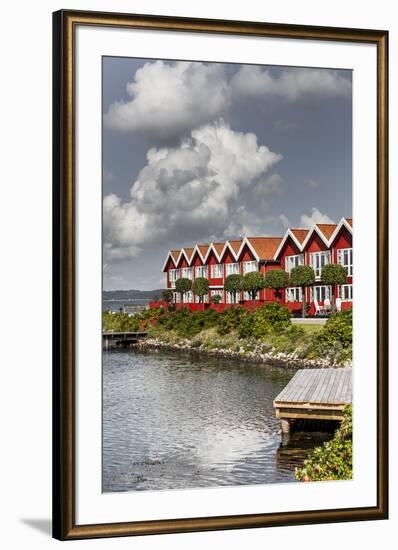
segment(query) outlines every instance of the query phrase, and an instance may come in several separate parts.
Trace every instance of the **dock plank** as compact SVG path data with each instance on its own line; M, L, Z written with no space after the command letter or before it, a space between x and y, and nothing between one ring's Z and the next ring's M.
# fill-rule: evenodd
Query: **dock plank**
M302 369L298 371L283 390L279 394L275 399L275 402L320 403L330 404L337 403L345 404L351 401L351 368L333 368L331 369Z

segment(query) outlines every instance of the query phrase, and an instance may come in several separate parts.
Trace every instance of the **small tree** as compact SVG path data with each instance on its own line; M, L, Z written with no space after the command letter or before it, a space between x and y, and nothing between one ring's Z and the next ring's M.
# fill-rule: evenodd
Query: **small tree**
M220 294L216 294L212 296L211 297L210 302L214 304L218 304L221 302L222 296Z
M279 302L281 293L281 290L287 288L289 285L289 278L288 273L281 269L276 269L270 271L266 273L263 284L264 288L272 289L275 291L276 301Z
M227 276L224 283L224 287L226 291L231 293L233 295L234 303L236 303L236 294L242 290L242 276L238 274L232 274L228 276Z
M173 291L169 289L165 289L164 291L163 289L162 296L163 300L169 304L173 301Z
M176 280L175 285L176 291L180 294L181 300L180 298L181 305L183 302L183 297L184 293L190 291L192 287L192 282L190 279L186 278L181 278Z
M192 286L192 290L195 295L199 297L199 303L203 303L204 296L208 295L209 289L209 282L207 278L203 277L198 277L193 281Z
M345 284L347 280L347 271L345 267L340 264L327 264L322 268L322 272L321 276L322 282L326 285L332 285L332 307L335 311L336 291L337 285Z
M242 280L242 290L248 292L251 298L254 302L255 307L257 293L263 288L264 280L262 275L256 271L247 273Z
M302 291L302 317L305 318L305 308L306 304L305 297L305 291L306 287L312 286L315 281L315 274L313 268L309 266L304 265L300 265L295 267L291 270L290 279L290 285L294 287L300 287Z

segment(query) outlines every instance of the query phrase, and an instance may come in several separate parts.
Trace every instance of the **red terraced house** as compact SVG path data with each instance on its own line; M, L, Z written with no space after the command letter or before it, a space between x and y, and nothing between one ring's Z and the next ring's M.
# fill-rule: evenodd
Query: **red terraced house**
M291 269L298 265L309 265L313 267L317 280L313 287L306 289L304 300L310 304L310 314L315 314L315 302L322 306L325 299L331 299L332 287L321 284L321 275L323 266L329 263L340 263L346 267L348 275L346 284L339 286L337 294L341 301L342 308L352 307L353 261L352 236L352 219L343 217L338 224L316 224L310 229L296 228L288 229L283 237L247 237L243 239L197 245L168 252L163 268L167 275L167 288L173 290L177 279L184 277L193 280L197 277L206 277L209 281L209 293L204 299L204 303L199 303L199 299L190 292L184 293L182 303L179 293L174 292L173 299L177 307L186 307L195 310L211 307L221 310L234 305L233 295L223 289L225 278L231 274L245 274L252 271L258 271L263 274L272 269L283 269L290 273ZM289 287L282 294L281 303L285 304L294 312L301 311L303 296L300 288ZM274 291L269 288L259 291L256 301L256 307L276 300ZM249 308L253 308L253 301L247 293L241 292L237 298L237 303ZM220 305L210 304L211 297L217 294L221 296ZM160 306L160 302L151 302L151 307Z

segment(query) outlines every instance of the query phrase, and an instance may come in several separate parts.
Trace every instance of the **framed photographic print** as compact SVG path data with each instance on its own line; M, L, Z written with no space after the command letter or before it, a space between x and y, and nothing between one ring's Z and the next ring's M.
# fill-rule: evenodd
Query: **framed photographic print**
M60 540L377 519L387 518L387 172L387 31L71 11L54 13L54 423L53 535Z

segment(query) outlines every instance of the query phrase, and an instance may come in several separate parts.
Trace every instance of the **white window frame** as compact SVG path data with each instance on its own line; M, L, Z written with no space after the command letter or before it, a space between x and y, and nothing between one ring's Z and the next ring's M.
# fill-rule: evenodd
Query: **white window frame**
M197 295L195 295L195 300L194 298L195 303L204 303L209 303L209 295L207 294L201 297L200 297ZM202 302L200 300L200 298L202 298Z
M330 285L317 285L315 286L310 288L310 302L314 302L316 298L318 302L324 302L326 298L327 299L331 300L332 296L332 289ZM322 296L323 292L324 294L323 298ZM318 296L315 296L315 294L318 294Z
M206 265L195 266L195 278L202 277L207 278L208 274L208 269Z
M212 264L211 267L211 278L215 279L219 279L223 278L223 265L225 264Z
M237 304L239 303L241 298L240 294L242 293L238 292L236 294L235 300L233 293L229 291L225 291L226 301L227 304Z
M169 275L169 280L171 287L171 288L175 288L175 283L178 278L179 278L179 269L170 269L168 273Z
M353 300L353 285L351 284L345 284L343 285L339 285L338 293L340 298L343 302L352 302ZM346 290L348 290L348 297L343 297L343 293L344 295Z
M321 277L322 272L322 268L326 265L330 264L331 260L331 254L330 250L326 251L310 252L310 265L313 269L315 273L315 277L319 280ZM327 259L322 265L322 258Z
M298 266L300 265L304 265L304 254L297 254L295 255L286 256L285 259L285 272L290 273L293 268Z
M226 266L226 276L228 276L234 274L240 274L240 269L238 261L233 263L229 263L225 264Z
M251 297L251 293L247 291L244 291L243 294L243 300L248 301L250 301L254 299ZM256 295L255 300L258 300L259 298L259 291L257 291Z
M192 280L193 276L193 267L183 267L185 268L181 268L181 278L186 278Z
M173 292L173 302L175 303L179 303L181 302L181 298L180 293L176 292Z
M243 275L247 274L248 273L258 271L258 262L255 260L251 261L248 261L242 262L243 270Z
M303 294L302 289L301 287L289 287L285 289L285 301L288 303L299 302L303 302L302 298Z
M353 275L353 249L351 248L341 248L343 249L338 249L336 250L337 254L337 263L341 265L347 269L347 275L350 277L354 276Z
M189 303L187 304L193 303L193 294L191 290L183 293L183 303Z

